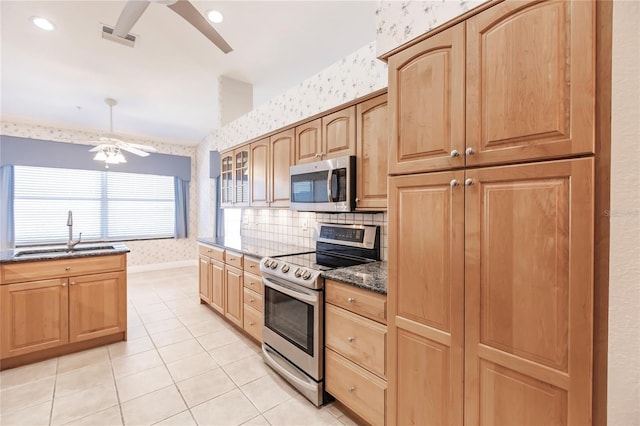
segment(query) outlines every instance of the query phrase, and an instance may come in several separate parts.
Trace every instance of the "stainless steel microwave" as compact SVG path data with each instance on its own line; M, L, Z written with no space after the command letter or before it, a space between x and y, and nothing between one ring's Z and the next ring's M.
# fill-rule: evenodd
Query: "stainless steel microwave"
M356 156L346 156L305 164L290 166L290 210L325 212L349 212L355 208L355 195L356 191L355 178Z

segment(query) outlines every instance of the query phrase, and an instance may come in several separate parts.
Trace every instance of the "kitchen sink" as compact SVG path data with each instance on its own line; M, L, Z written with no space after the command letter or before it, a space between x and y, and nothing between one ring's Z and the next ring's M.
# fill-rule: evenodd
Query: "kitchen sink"
M58 248L46 248L26 250L22 250L15 253L14 257L37 257L49 255L66 255L76 253L95 251L114 250L114 245L92 245L90 246L77 246L70 250L66 247Z

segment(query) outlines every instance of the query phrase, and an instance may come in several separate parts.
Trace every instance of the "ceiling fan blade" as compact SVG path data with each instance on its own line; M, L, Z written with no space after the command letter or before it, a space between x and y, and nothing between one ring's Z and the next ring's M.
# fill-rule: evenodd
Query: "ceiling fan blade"
M149 153L146 152L136 148L130 146L125 144L121 144L120 146L119 144L120 150L121 149L139 156L144 157L149 156Z
M197 29L218 47L223 53L227 54L233 50L227 42L222 37L196 9L188 0L178 0L175 3L167 6L187 21Z
M128 0L118 19L113 31L113 35L122 38L126 37L149 5L151 3L146 0Z
M136 148L142 150L150 152L157 152L157 149L151 146L147 145L139 144L128 142L126 142L126 145L130 147Z
M99 144L101 145L98 145L89 150L89 152L95 152L99 151L108 146L109 145L103 144Z

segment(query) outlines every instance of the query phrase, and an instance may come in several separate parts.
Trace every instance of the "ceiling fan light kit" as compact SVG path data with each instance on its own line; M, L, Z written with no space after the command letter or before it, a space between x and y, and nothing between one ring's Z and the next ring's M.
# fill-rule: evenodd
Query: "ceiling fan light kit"
M105 103L109 106L110 112L110 133L99 138L99 145L89 150L91 152L97 152L93 159L97 161L105 161L105 168L109 168L109 164L119 164L128 162L121 151L124 150L139 156L144 157L148 156L150 152L154 152L158 151L154 147L146 145L130 143L121 140L117 135L113 133L113 108L117 103L116 99L106 98Z

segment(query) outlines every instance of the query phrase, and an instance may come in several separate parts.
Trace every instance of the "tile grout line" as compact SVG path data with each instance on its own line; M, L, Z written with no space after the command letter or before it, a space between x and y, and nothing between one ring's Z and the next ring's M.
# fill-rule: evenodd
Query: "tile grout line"
M49 426L52 426L53 412L55 400L55 394L57 383L59 364L59 357L56 357L56 366L54 378L54 383L52 395L50 411L49 418Z
M122 423L122 425L125 425L124 415L123 414L122 405L116 380L114 368L113 364L113 360L111 356L111 352L109 351L109 347L107 347L107 354L109 359L109 363L111 368L112 377L117 399L119 412L120 414L120 419Z

